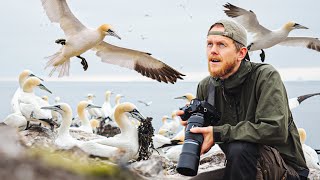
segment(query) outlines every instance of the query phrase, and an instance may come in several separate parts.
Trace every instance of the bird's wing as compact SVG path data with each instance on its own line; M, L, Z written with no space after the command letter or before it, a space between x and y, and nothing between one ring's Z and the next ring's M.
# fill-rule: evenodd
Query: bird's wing
M69 8L67 3L66 0L41 0L42 4L43 7L47 15L51 22L55 23L59 23L66 36L69 36L78 32L86 28L74 15Z
M170 83L174 84L178 79L184 79L180 76L185 76L179 72L161 61L156 59L152 57L150 53L147 53L130 49L123 48L112 45L105 42L102 42L93 49L93 50L97 51L96 55L101 58L102 62L104 62L128 68L136 71L140 73L144 76L154 79L160 82L162 81L166 83L170 82Z
M261 25L260 25L255 13L253 11L249 10L249 11L239 7L233 5L229 3L224 5L225 8L227 8L223 11L227 14L226 15L232 18L237 22L244 26L248 32L255 34L260 34L262 35L271 32L270 30Z
M300 46L308 48L320 52L320 42L318 38L308 37L287 37L285 40L278 44L288 46Z

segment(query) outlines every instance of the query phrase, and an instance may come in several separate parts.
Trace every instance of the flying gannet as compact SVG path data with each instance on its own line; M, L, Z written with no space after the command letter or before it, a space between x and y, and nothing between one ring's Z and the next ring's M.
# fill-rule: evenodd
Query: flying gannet
M150 106L152 103L152 101L147 102L142 100L138 100L138 102L145 105L146 106Z
M290 110L291 110L299 106L301 103L302 102L307 99L314 96L319 95L320 95L320 93L314 93L312 94L308 94L292 98L289 99L289 106Z
M300 46L308 48L320 52L320 42L318 38L308 37L288 37L291 30L298 29L308 29L308 28L297 23L293 22L289 22L279 29L271 31L260 24L254 12L250 10L249 11L239 7L233 5L228 3L223 6L226 8L224 11L227 15L245 27L247 31L253 34L253 40L248 46L248 51L254 51L261 50L262 52L260 55L262 63L264 62L265 56L263 49L266 49L278 44L286 46Z
M65 76L69 75L70 63L70 58L77 57L81 59L81 63L85 71L88 67L88 64L85 58L81 57L82 54L90 49L96 51L96 55L101 58L102 62L113 64L128 68L136 71L147 77L151 78L160 82L170 83L174 83L184 75L161 61L152 57L150 53L119 47L110 44L103 41L106 35L114 36L120 38L112 29L110 25L104 24L96 29L90 29L84 26L74 15L69 8L66 0L41 0L44 9L51 22L55 23L59 23L66 36L66 39L59 39L55 42L63 45L61 49L56 53L48 58L48 61L46 67L54 67L51 71L50 76L56 71L59 71L59 77Z
M305 144L306 136L306 131L302 128L298 128L298 132L299 132L300 139L302 146L302 148L306 162L308 168L312 168L315 169L320 170L318 155L314 149L309 146Z

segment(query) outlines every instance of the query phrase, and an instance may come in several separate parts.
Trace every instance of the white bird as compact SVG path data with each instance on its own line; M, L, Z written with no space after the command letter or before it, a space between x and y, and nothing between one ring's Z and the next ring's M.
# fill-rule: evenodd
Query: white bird
M308 29L308 28L297 23L291 22L286 23L282 28L272 31L266 28L260 24L255 14L252 10L248 11L242 8L233 5L229 3L224 5L225 9L224 12L230 17L245 27L247 31L253 34L253 42L249 43L248 50L251 51L261 50L262 52L260 55L262 63L264 62L265 56L263 49L269 48L278 44L288 46L300 46L315 50L320 52L320 42L318 38L308 37L288 37L291 30L298 29Z
M18 113L16 112L20 113L20 109L18 101L18 99L20 95L23 91L22 88L23 84L27 78L32 77L37 77L37 76L34 75L31 70L25 69L27 70L23 70L19 75L19 86L15 92L15 93L12 98L11 103L11 109L13 113ZM40 80L43 81L42 79L38 77Z
M52 116L50 111L39 109L43 106L49 105L48 104L48 103L39 97L34 94L34 88L37 87L50 93L52 92L49 90L42 84L40 79L36 77L28 77L30 78L26 79L23 85L23 93L19 96L18 100L20 108L22 115L26 118L27 122L27 129L28 127L29 121L38 122L43 123L50 126L52 130L55 123L52 120Z
M135 158L138 152L139 148L138 136L138 132L137 128L133 125L131 120L129 119L127 115L131 115L134 118L140 121L140 120L145 119L139 112L134 104L126 102L118 105L115 110L115 120L118 125L120 129L121 133L116 136L107 138L103 138L94 140L91 141L95 142L109 146L115 147L120 149L125 153L122 158L125 160L129 160Z
M58 130L58 135L56 139L55 138L55 143L59 149L69 149L75 146L79 147L81 149L88 154L101 157L110 157L117 156L118 154L118 148L107 146L97 143L95 143L91 141L82 141L75 139L70 135L69 130L72 120L72 110L70 106L68 104L64 103L60 103L54 106L42 107L42 109L52 110L56 111L60 113L62 117L62 122Z
M146 106L150 106L152 103L152 101L146 102L147 101L138 100L138 102L145 105Z
M22 112L18 112L10 114L3 120L3 124L4 123L9 126L16 128L20 131L25 129L27 125L27 121L25 117L20 113Z
M102 109L101 107L104 117L105 118L110 117L112 112L112 106L111 108L110 98L113 93L110 91L106 91L105 94L105 100L102 106Z
M306 131L302 128L298 128L298 130L300 138L301 144L302 144L302 148L306 162L308 168L312 168L315 169L320 170L319 161L318 156L315 150L309 146L305 144L306 136Z
M104 115L102 111L101 107L97 108L89 108L86 114L86 116L90 117L90 119L95 118L97 119L105 117L104 116ZM95 104L93 102L93 100L96 96L93 94L89 93L87 96L87 102L91 104Z
M81 59L81 63L85 71L88 67L88 62L80 55L82 54L90 49L96 51L96 55L101 58L102 62L113 64L128 68L136 71L142 74L142 75L159 81L174 83L184 75L166 64L152 57L150 53L143 52L119 47L107 43L103 41L106 35L114 36L120 38L112 29L110 25L104 24L96 29L90 29L84 26L74 15L69 8L65 0L41 0L43 8L45 9L47 15L51 22L55 23L59 23L67 39L59 39L55 42L65 45L60 50L49 58L46 67L53 67L50 76L57 70L59 73L59 77L69 75L70 59L75 56Z
M314 93L312 94L308 94L292 98L289 99L289 106L290 110L291 110L299 106L301 103L302 102L307 99L314 96L319 95L320 95L320 93Z
M167 121L167 120L171 120L171 118L166 115L165 115L162 117L162 121L163 125L159 128L158 133L159 134L169 138L173 136L174 133L171 130L171 126L172 124L168 122Z
M119 94L117 94L115 98L115 104L112 109L110 118L111 118L113 121L115 117L114 116L115 110L120 103L121 98L124 97L123 95Z
M101 108L90 103L87 102L89 101L81 101L78 103L77 110L78 115L80 122L81 120L81 126L79 127L72 127L69 129L74 130L79 130L84 131L88 133L93 133L93 130L89 120L85 113L85 110L88 109L97 108Z
M195 98L193 94L191 93L187 93L182 96L180 96L173 99L182 99L186 100L188 104L192 101L191 100Z

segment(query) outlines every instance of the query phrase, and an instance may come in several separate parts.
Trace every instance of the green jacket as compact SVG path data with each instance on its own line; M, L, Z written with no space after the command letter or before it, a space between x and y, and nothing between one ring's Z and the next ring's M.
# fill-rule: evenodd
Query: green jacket
M293 167L298 172L308 172L300 141L298 132L290 111L285 87L278 72L270 65L243 61L238 71L227 79L223 80L209 76L204 79L198 84L197 93L197 98L203 100L207 99L209 82L215 86L215 106L221 114L221 119L217 126L213 127L215 142L219 143L237 141L244 141L268 145L277 149L286 163Z

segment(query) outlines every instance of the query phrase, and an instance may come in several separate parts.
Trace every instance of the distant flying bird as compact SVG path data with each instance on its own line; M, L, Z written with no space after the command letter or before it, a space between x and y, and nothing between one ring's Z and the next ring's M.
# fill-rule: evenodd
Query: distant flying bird
M320 42L318 38L308 37L288 37L291 30L298 29L308 29L308 28L297 23L291 22L286 23L282 28L272 31L259 24L259 22L254 12L250 10L248 11L242 8L233 5L228 3L223 6L226 8L224 11L226 15L232 18L237 22L244 26L248 32L253 33L253 40L248 46L248 50L251 51L261 50L262 52L260 55L262 63L264 62L265 56L263 49L269 48L278 44L286 46L300 46L315 50L320 52Z
M292 98L289 99L289 107L291 110L299 106L301 103L302 102L307 99L314 96L319 95L320 95L320 93L315 93L311 94L308 94Z
M147 102L140 100L138 100L138 102L144 104L146 106L150 106L152 103L152 101Z
M81 57L82 54L90 49L96 51L96 55L101 58L102 62L113 64L135 70L145 76L156 80L160 82L174 83L184 75L166 64L152 57L150 53L143 52L119 47L107 43L103 41L106 35L114 36L120 39L120 38L112 29L110 25L104 24L96 29L90 29L84 26L74 15L69 8L65 0L41 0L43 8L45 9L47 15L51 22L55 23L59 23L66 36L66 39L59 39L55 42L63 45L61 49L56 53L48 58L49 59L46 65L46 68L53 67L49 76L51 76L55 71L59 71L59 77L68 76L70 67L70 58L75 57L80 58L84 70L87 70L88 64L85 58Z

